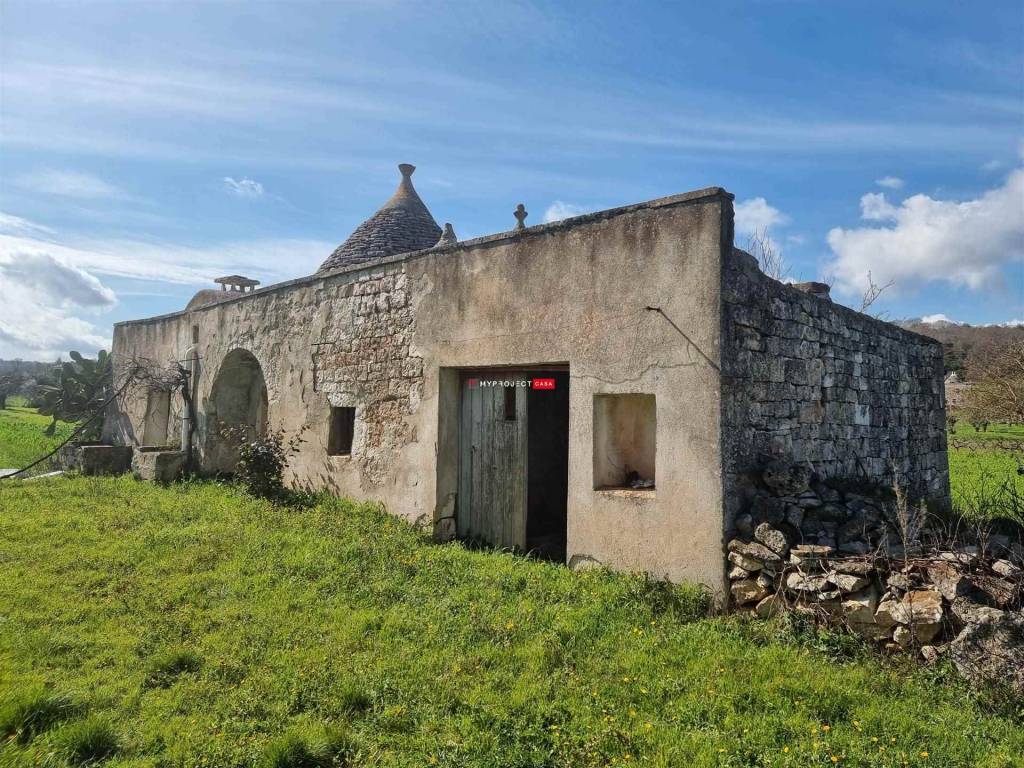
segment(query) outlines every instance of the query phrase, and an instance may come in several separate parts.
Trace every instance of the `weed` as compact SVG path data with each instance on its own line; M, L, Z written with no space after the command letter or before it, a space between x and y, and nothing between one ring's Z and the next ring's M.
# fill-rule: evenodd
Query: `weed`
M182 674L198 672L202 665L202 658L193 651L186 649L170 649L154 656L151 660L146 678L146 685L152 687L166 687L172 684Z
M111 725L104 719L94 716L84 720L73 722L59 731L56 739L57 753L72 766L84 768L101 762L115 755L119 749L119 740Z
M340 768L347 765L353 750L353 744L347 732L337 727L328 727L319 729L312 733L307 729L290 732L271 742L265 751L260 764L260 768Z
M671 618L676 621L683 622L695 621L708 616L712 606L712 600L706 590L698 586L689 584L678 585L665 580L654 579L649 574L643 573L625 577L627 581L626 600L646 605L655 617Z
M12 738L23 743L31 741L37 735L53 727L56 723L73 715L77 709L69 696L57 694L38 688L14 696L0 707L0 738Z
M371 698L367 695L363 689L354 683L349 682L342 685L340 689L335 695L334 700L341 710L351 714L357 714L365 712L371 708L372 704Z
M837 628L829 627L815 621L814 617L794 611L787 611L771 623L774 628L773 639L777 642L790 643L803 648L811 649L829 658L840 661L848 661L872 657L872 647L865 640L850 632Z

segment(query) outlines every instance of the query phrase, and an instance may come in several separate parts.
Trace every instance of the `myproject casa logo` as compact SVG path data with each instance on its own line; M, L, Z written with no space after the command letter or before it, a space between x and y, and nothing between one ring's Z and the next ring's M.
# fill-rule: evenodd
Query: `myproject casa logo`
M519 379L484 379L474 378L468 379L468 386L471 388L488 388L503 387L507 388L522 387L538 390L555 390L555 378L539 378Z

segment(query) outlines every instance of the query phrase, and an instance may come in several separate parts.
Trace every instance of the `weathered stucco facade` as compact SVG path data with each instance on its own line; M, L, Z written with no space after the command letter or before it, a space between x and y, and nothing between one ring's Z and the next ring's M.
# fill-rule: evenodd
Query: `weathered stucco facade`
M460 473L466 473L468 428L466 389L482 374L513 379L516 371L551 372L568 382L567 423L552 420L550 439L567 441L563 480L565 560L576 565L589 562L724 587L723 547L736 479L763 448L787 452L831 475L861 462L870 473L897 459L908 480L938 501L948 495L943 466L941 349L937 344L770 281L733 252L732 196L717 187L507 233L364 261L166 316L116 325L113 353L120 371L135 357L162 363L198 357L193 389L198 413L195 446L203 470L225 470L220 443L224 425L257 418L305 441L289 466L292 483L382 501L391 512L433 527L439 537L453 536L460 513ZM110 426L109 437L122 444L143 445L150 401L128 397ZM341 456L329 446L332 412L355 408L351 449ZM172 403L166 440L180 438L180 403ZM609 461L623 481L594 487ZM599 398L641 394L609 410ZM603 423L606 413L620 413L612 427ZM265 385L265 417L259 415ZM870 406L865 417L854 406Z

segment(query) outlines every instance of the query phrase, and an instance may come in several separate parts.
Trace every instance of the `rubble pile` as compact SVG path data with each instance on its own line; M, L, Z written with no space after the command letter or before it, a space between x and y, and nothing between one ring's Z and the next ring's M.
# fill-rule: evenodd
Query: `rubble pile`
M815 480L809 468L774 463L762 473L763 486L752 492L748 512L739 515L726 549L732 606L765 619L790 610L811 616L823 623L841 626L891 650L914 649L930 662L947 653L965 675L1006 679L1024 694L1024 544L1007 535L991 535L981 542L944 547L921 543L939 540L891 494L849 491Z

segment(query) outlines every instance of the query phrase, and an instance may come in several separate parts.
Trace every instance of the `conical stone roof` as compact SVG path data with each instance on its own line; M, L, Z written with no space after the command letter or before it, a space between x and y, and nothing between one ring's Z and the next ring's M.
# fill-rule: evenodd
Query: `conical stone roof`
M345 242L341 244L321 266L318 271L323 272L349 266L393 255L431 248L439 241L442 231L413 187L411 178L416 166L402 163L399 167L402 178L394 195L372 216L355 229Z

